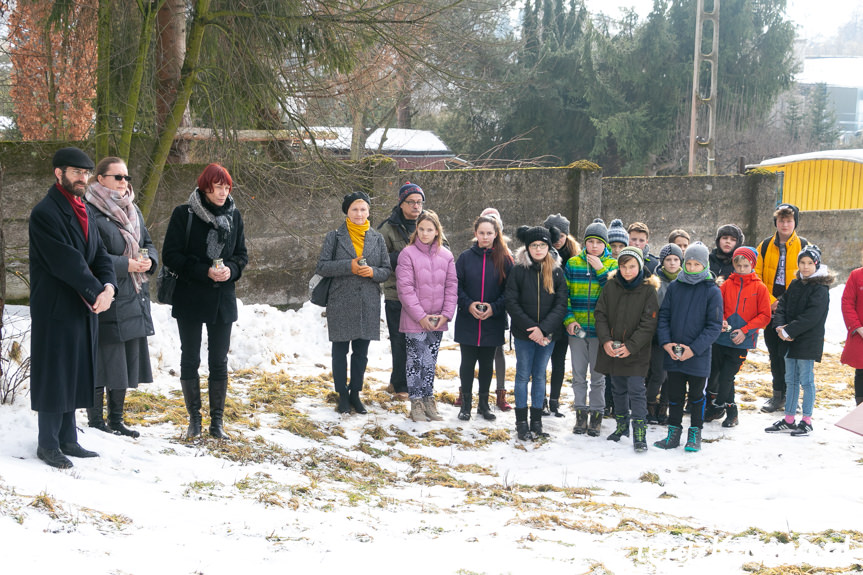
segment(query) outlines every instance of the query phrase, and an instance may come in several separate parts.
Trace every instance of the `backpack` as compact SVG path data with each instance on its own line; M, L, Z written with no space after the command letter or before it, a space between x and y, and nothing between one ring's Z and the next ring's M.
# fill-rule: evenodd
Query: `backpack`
M776 235L774 234L763 240L760 244L759 249L762 260L766 257L767 250L770 242L773 238ZM807 239L803 237L798 235L801 242L801 250L806 247L809 243Z

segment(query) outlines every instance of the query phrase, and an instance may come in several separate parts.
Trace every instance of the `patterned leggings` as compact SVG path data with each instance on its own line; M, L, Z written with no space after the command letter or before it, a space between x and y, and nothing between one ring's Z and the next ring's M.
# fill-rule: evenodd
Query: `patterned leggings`
M417 399L432 396L434 391L435 370L442 334L439 330L434 332L406 333L406 347L407 354L406 371L408 391L410 399Z

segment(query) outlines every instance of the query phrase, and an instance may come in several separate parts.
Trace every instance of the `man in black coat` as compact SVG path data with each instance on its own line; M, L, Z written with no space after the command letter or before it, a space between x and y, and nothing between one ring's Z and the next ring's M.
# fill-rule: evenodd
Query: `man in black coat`
M58 149L53 159L55 182L46 195L32 210L29 221L31 334L31 408L38 412L39 431L37 456L51 466L63 469L73 466L68 457L97 457L97 453L82 448L78 442L74 409L91 407L94 401L95 369L98 329L97 314L110 308L116 289L116 278L112 263L100 238L94 219L82 201L93 164L92 160L77 147Z

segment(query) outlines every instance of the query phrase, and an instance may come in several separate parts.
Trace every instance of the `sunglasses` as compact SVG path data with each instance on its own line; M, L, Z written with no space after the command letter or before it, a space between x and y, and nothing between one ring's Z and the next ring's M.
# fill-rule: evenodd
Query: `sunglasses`
M111 177L113 177L116 181L120 181L125 180L126 182L130 182L132 180L131 176L126 175L112 174L105 174L102 176L106 178Z

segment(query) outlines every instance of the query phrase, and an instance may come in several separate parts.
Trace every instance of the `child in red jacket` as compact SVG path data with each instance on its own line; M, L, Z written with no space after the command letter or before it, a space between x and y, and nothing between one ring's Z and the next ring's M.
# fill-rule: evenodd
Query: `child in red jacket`
M769 289L753 271L757 260L757 252L753 247L742 246L733 251L732 263L735 270L720 287L722 294L724 311L723 331L712 347L710 386L716 384L717 394L713 403L707 406L704 421L708 422L727 416L721 426L728 428L738 425L738 409L734 401L734 380L748 354L748 350L756 347L759 329L767 327L771 320Z

